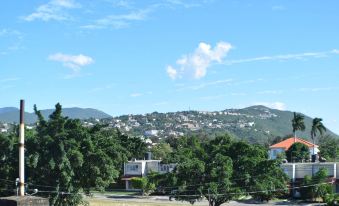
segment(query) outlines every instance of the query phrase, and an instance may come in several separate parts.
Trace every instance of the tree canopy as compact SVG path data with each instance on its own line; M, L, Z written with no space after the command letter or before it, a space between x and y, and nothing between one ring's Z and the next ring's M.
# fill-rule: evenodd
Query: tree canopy
M208 200L211 206L218 206L243 194L249 194L262 200L268 200L283 193L286 188L287 177L280 168L278 162L274 160L268 160L266 149L260 146L255 145L251 145L245 142L235 140L230 136L226 134L209 141L200 141L195 137L186 138L182 141L184 144L179 143L176 159L181 159L174 174L176 182L174 184L177 188L172 190L172 196L178 200L184 200L193 203L200 200L204 197ZM253 192L254 191L268 191L273 189L275 190L267 193ZM185 144L188 142L192 144Z
M292 125L294 137L296 137L296 131L300 130L301 131L305 131L306 127L305 126L304 120L304 116L300 114L297 114L295 111L293 117L292 121Z
M308 146L302 143L298 142L297 142L293 144L292 144L290 148L286 151L286 157L289 162L302 162L309 161L310 157L310 154Z
M60 104L57 104L54 111L46 121L35 105L34 109L38 119L37 126L35 132L27 132L26 137L26 181L29 190L35 188L39 189L39 195L49 197L51 205L60 205L60 206L85 204L82 199L82 192L89 194L92 189L99 190L103 190L113 184L117 179L121 173L123 163L134 157L142 157L147 148L144 142L138 138L130 138L114 129L107 130L99 125L91 128L85 128L79 120L69 119L62 115L62 108ZM17 134L12 134L5 136L0 134L0 177L10 182L15 179L18 173L16 168L18 145L16 144L17 140ZM14 183L7 184L5 188L13 191ZM3 181L0 181L0 186L3 186ZM0 191L4 195L4 191Z
M321 118L314 118L312 122L311 135L312 141L313 139L313 144L315 144L315 139L318 133L322 136L326 131L326 127L323 125L322 120ZM315 154L314 147L313 149L313 155Z
M335 162L338 158L339 160L339 139L329 135L324 135L326 136L320 137L319 142L319 148L321 157L322 157L329 161L333 161Z

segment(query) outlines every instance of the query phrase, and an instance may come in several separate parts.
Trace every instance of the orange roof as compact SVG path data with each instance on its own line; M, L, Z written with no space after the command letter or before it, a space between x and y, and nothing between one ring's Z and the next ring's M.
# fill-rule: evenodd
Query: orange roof
M299 138L296 138L296 141L294 141L294 137L290 137L292 138L289 138L283 141L278 143L271 146L269 147L272 148L283 148L284 150L288 150L291 146L293 144L296 142L298 142L302 143L306 145L310 148L313 148L313 145L315 146L314 147L318 147L318 145L316 145L307 141L303 139Z

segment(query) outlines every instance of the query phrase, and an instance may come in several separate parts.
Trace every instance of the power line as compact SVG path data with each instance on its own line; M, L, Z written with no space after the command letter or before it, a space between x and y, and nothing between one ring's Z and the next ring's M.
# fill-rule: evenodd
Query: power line
M234 195L249 194L263 193L270 192L284 191L288 189L296 189L312 187L319 185L330 184L334 184L331 182L324 182L326 183L321 183L310 185L301 186L297 187L289 187L282 189L263 190L259 191L243 192L232 193L222 194L221 193L217 194L211 194L214 196L219 196ZM196 197L199 195L172 195L175 197ZM179 191L182 192L186 192L184 191Z

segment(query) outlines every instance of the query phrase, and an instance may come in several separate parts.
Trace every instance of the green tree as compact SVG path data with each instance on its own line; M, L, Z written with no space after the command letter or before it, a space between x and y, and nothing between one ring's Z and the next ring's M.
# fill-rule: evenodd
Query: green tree
M220 154L216 154L215 156L211 158L209 163L207 164L209 173L208 174L206 180L207 183L205 187L207 190L207 194L205 191L204 195L208 200L211 206L218 206L222 204L231 200L237 196L237 195L232 194L239 191L237 188L235 188L232 182L233 171L233 167L232 160L230 157Z
M33 142L27 142L27 147L28 157L36 161L29 162L28 175L28 181L41 185L47 185L51 187L57 192L50 193L50 201L51 205L76 205L83 203L81 195L79 194L81 187L75 181L71 181L75 178L75 171L80 170L83 162L83 155L78 152L78 142L68 134L67 126L68 119L62 116L62 108L60 104L55 105L55 111L51 114L48 121L45 121L40 111L37 110L36 105L34 108L35 112L38 117L37 135ZM47 188L39 188L39 190L45 191Z
M14 182L16 178L18 175L17 164L18 166L18 148L17 143L18 138L14 136L16 135L11 134L9 135L0 133L0 196L8 196L13 194L13 189L15 188L15 184Z
M313 196L314 192L314 187L311 185L313 184L312 177L308 175L306 175L303 180L301 186L300 190L301 198L305 200L311 200Z
M251 185L250 189L253 191L260 191L249 194L253 197L262 201L268 201L275 197L285 196L288 192L287 187L289 180L288 176L282 171L280 167L280 163L276 160L267 160L260 162L256 168L256 177L251 179Z
M192 139L186 138L183 144L178 144L178 149L174 151L178 156L179 163L174 174L176 177L176 183L177 188L173 191L172 196L179 200L187 201L193 204L201 199L206 198L211 206L218 206L226 202L236 198L241 194L250 193L254 190L259 188L267 190L273 188L271 187L284 191L286 187L286 176L282 171L277 162L268 160L268 155L266 149L261 146L255 145L251 145L242 141L235 141L230 135L227 134L217 137L209 141L195 141L198 139ZM269 199L281 194L277 192L271 192L265 196L265 199ZM259 185L259 181L256 182L258 175L261 181L266 181L263 185Z
M324 201L328 195L332 195L333 194L333 190L328 177L328 172L326 168L321 168L313 177L307 176L305 176L303 181L302 184L301 191L301 195L303 199L310 200L308 199L314 200L320 197Z
M143 196L146 195L148 195L153 192L156 188L155 184L149 181L147 177L135 177L131 179L131 181L133 188L138 189L140 189Z
M199 200L203 197L203 193L204 175L206 171L205 164L204 162L197 158L188 158L178 164L176 169L177 185L176 185L178 189L174 191L174 196L176 200L181 200L190 202L192 204Z
M335 162L339 157L339 139L334 137L330 135L326 135L319 138L319 148L321 157L323 157L330 161L334 161Z
M313 144L315 144L315 139L317 135L318 132L321 136L326 132L326 127L323 125L322 120L321 118L314 118L312 122L311 135L312 141L313 139ZM315 150L313 146L313 155L315 154Z
M136 137L132 137L125 134L123 134L118 130L109 130L104 132L111 133L113 132L116 133L120 143L122 147L126 149L127 152L128 150L128 159L134 158L139 159L143 159L145 154L147 151L147 146L145 142L140 138Z
M303 131L305 131L304 116L300 114L297 114L295 111L293 117L292 121L292 125L294 137L296 138L296 133L298 130Z
M286 153L286 157L289 162L301 162L308 161L310 156L309 147L304 144L299 142L295 142L297 143L292 144L290 148L284 153Z
M46 121L35 105L34 110L38 118L36 129L32 130L26 131L26 140L25 144L26 150L25 158L26 166L26 182L29 188L28 189L36 188L42 191L38 194L50 198L50 204L59 206L68 205L73 206L81 204L85 204L80 193L84 192L90 194L91 189L99 190L103 190L111 186L122 172L124 162L133 157L141 158L146 150L146 146L140 138L130 137L121 133L115 129L108 129L103 125L96 125L90 129L83 126L81 121L62 116L62 108L60 104L56 104L54 113L52 113ZM12 195L15 187L14 181L18 174L17 170L18 160L18 131L16 128L13 132L7 135L0 134L0 180L0 195Z
M226 154L231 157L232 161L233 161L234 181L237 186L244 188L249 188L251 185L251 179L255 178L256 174L256 169L259 163L268 159L268 154L266 149L261 146L255 145L251 145L242 141L237 142L233 142L230 146L228 150L226 150Z
M325 202L327 206L337 206L339 201L339 194L327 194L324 198L324 202Z
M119 169L123 162L127 160L126 151L119 146L119 140L116 134L95 128L89 129L82 126L80 120L73 120L62 116L62 108L60 104L57 104L54 111L46 122L41 113L34 107L35 112L38 117L37 132L34 138L27 139L27 155L29 160L27 166L28 182L42 191L50 190L56 190L50 194L46 193L50 199L51 205L75 205L84 204L80 192L85 191L88 195L92 187L101 190L112 184L119 174Z
M172 152L174 151L168 143L159 143L154 146L153 145L152 150L151 148L152 154L154 159L163 160L167 160Z
M326 195L334 193L333 192L332 186L330 183L328 176L329 176L328 171L326 168L321 168L312 178L314 183L318 185L315 185L314 190L315 194L314 195L315 198L319 197L323 200L325 199Z

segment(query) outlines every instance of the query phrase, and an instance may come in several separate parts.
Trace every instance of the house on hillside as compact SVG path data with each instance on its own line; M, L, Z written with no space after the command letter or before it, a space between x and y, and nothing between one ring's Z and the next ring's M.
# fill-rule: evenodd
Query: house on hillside
M269 158L272 159L276 159L278 155L278 154L282 153L289 149L294 143L299 142L309 147L310 155L313 154L313 147L314 149L315 154L317 154L320 152L318 148L319 148L319 146L305 140L304 139L291 137L281 142L275 144L269 147Z
M124 163L124 175L121 179L125 181L126 190L133 190L133 188L130 180L134 177L143 177L147 176L150 172L154 172L162 174L166 173L171 172L175 169L176 165L177 164L161 164L161 160L152 160L150 156L147 157L150 157L146 160L138 160L134 159L131 161L126 162L128 163Z

